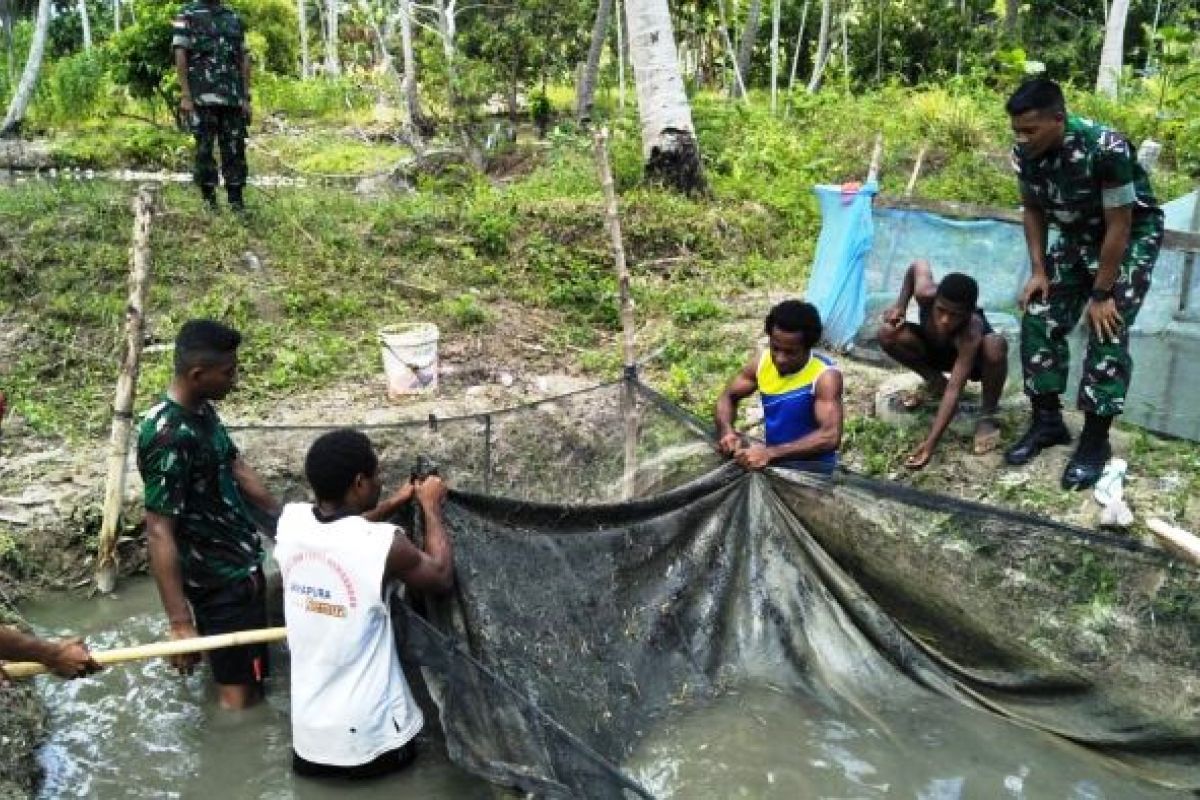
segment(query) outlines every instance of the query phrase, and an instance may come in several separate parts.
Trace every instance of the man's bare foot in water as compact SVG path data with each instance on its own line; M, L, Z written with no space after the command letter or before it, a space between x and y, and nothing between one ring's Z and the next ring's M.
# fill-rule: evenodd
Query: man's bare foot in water
M973 454L982 455L992 451L997 448L1000 438L1000 428L994 417L987 415L983 415L977 421L974 434Z
M944 377L939 377L936 381L925 381L921 386L906 392L902 396L901 401L904 408L909 411L914 411L928 404L939 402L947 387L948 383Z

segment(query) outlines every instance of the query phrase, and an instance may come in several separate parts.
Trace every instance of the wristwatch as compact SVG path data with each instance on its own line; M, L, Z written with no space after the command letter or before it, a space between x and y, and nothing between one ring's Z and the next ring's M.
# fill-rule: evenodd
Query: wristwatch
M1105 302L1113 298L1113 292L1112 288L1105 289L1093 288L1090 294L1090 299L1095 302Z

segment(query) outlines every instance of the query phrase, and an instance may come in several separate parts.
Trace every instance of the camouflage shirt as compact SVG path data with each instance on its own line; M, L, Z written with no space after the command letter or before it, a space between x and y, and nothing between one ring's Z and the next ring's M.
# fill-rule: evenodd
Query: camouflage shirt
M1013 149L1012 162L1017 174L1023 202L1043 208L1049 223L1056 225L1065 237L1087 244L1099 246L1105 233L1104 209L1133 205L1133 236L1162 231L1163 216L1152 191L1148 176L1136 159L1134 149L1123 135L1093 121L1073 115L1067 115L1062 147L1035 158L1025 157L1017 147Z
M198 413L191 412L166 396L145 414L138 428L137 463L145 485L144 502L146 510L176 519L176 540L185 588L213 588L247 576L263 559L262 546L232 470L238 452L211 404L206 403Z
M184 48L187 53L187 73L191 96L197 105L240 105L247 98L242 71L245 31L241 20L232 9L214 2L193 2L185 6L172 23L172 48Z

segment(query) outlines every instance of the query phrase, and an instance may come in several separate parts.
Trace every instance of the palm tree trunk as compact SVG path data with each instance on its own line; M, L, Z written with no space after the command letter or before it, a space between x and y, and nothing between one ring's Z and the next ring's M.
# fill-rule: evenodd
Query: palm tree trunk
M121 32L121 0L112 0L113 10L113 30L115 34Z
M1111 97L1117 97L1123 62L1123 43L1129 0L1113 0L1105 26L1105 34L1096 84L1096 92Z
M338 0L326 0L325 29L325 74L335 76L341 74L340 61L338 51L339 36L338 31Z
M90 52L93 44L89 16L86 4L86 0L77 0L77 5L80 18L82 33L82 44L85 52Z
M770 52L771 65L770 69L771 97L770 105L772 114L776 113L777 109L779 52L779 47L781 4L781 0L773 0L772 9Z
M808 93L813 94L820 88L823 72L829 55L830 43L830 27L832 15L832 0L822 0L822 7L817 49L814 60L811 76L807 86Z
M51 11L51 0L39 0L35 27L28 54L19 82L11 100L5 117L0 126L0 136L11 136L17 132L32 98L39 74L44 54Z
M737 54L734 50L728 28L725 12L724 0L718 0L720 32L725 46L725 51L734 71L734 81L729 90L730 97L737 97L746 98L746 88L738 62Z
M5 33L8 83L10 86L16 83L17 79L14 49L13 27L14 23L13 0L0 0L0 21L3 25Z
M577 89L576 110L577 121L584 122L590 119L592 110L601 54L607 33L607 25L613 9L613 0L599 0L586 64Z
M1016 33L1018 24L1019 14L1020 0L1005 0L1005 7L1004 24L1005 32L1010 36Z
M646 174L648 178L687 193L703 191L705 184L701 168L700 154L688 101L679 67L671 18L667 0L629 0L627 4L630 50L634 71Z
M741 77L741 85L739 86L740 96L745 93L745 85L756 40L760 21L762 0L751 0L746 24L742 32L737 58L738 73Z
M300 73L302 80L311 77L312 69L307 22L307 7L306 0L296 0L297 7L299 40L301 61L301 69Z
M412 30L412 9L411 0L399 0L402 55L404 67L402 90L407 111L407 122L412 129L408 132L413 147L419 147L421 143L420 133L422 118L417 80L417 69L413 47Z

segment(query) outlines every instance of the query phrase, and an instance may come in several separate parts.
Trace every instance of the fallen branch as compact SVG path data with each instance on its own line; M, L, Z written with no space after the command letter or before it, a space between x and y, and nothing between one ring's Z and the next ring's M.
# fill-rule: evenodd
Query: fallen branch
M1156 518L1150 518L1146 523L1151 532L1171 551L1181 557L1195 564L1200 565L1200 538L1183 529Z

